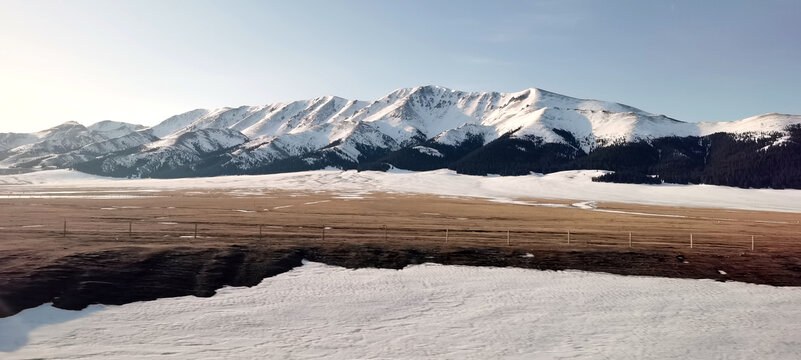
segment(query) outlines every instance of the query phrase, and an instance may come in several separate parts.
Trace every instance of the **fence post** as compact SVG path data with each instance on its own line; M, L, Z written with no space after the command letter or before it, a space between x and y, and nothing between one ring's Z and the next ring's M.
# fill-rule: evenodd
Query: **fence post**
M384 239L386 243L388 238L387 231L387 227L386 225L382 226L384 227Z
M752 234L751 239L751 251L754 251L754 237Z
M324 225L323 224L322 231L322 241L325 241L325 230L326 226Z
M507 246L510 246L510 231L511 230L507 229Z
M569 246L570 242L570 231L568 228L567 233L567 243Z
M633 233L629 232L629 248L633 247L632 246L632 234Z
M63 228L63 237L66 237L67 231L67 221L65 218Z
M449 229L446 229L445 236L445 243L447 244L449 236Z
M133 237L132 236L132 223L133 222L129 221L129 238Z
M194 225L194 239L197 239L198 231L198 225L196 222Z
M693 248L693 235L691 232L690 237L690 248Z

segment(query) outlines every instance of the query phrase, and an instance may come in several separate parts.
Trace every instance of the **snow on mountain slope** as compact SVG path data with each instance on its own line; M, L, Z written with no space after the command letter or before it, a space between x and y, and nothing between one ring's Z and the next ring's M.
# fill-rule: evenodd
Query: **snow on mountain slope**
M326 96L315 99L265 105L261 106L243 106L235 108L225 108L210 110L199 109L183 114L174 116L151 128L154 135L161 138L199 129L227 129L239 131L252 139L262 136L275 136L284 134L301 132L322 124L339 121L349 117L367 103L359 101L352 101L332 96Z
M402 146L411 145L415 142L434 137L447 130L457 128L466 124L478 124L481 120L480 116L487 107L492 106L493 94L483 93L465 93L434 86L424 86L408 89L399 89L368 105L353 116L352 121L369 123L372 127L385 134Z
M394 138L381 131L372 124L364 123L353 123L352 129L342 129L348 131L346 135L338 140L338 144L330 148L329 151L338 153L344 159L357 162L363 150L370 150L383 149L396 150L400 148L401 144Z
M482 138L484 143L486 143L497 138L497 134L494 128L489 126L472 124L465 124L456 128L447 130L437 135L434 139L434 141L441 144L455 146L463 143L472 137L477 136Z
M123 136L104 141L93 143L72 151L63 154L59 154L42 162L43 166L72 167L76 164L94 159L99 156L122 151L129 149L134 148L159 140L147 131L135 131Z
M171 118L163 123L152 128L153 134L163 139L148 145L149 150L173 145L177 136L201 129L225 129L239 132L252 139L232 153L232 160L228 163L243 168L255 166L260 163L267 162L316 151L350 134L357 124L346 119L365 106L365 102L348 100L332 96L328 96L315 99L251 107L247 106L194 112Z
M180 135L175 141L174 146L193 150L199 153L205 153L217 151L237 146L246 142L248 138L240 133L232 130L220 129L205 129Z
M68 122L33 135L39 137L39 141L16 147L7 151L5 159L0 161L0 165L5 166L33 163L52 157L56 155L78 149L84 146L109 139L101 133L93 132L77 122Z
M763 132L780 131L787 125L801 122L798 116L770 114L728 123L687 123L618 103L574 98L535 88L513 93L483 92L464 92L437 86L420 86L396 90L373 102L351 101L333 96L283 103L211 110L200 109L174 116L151 128L152 134L162 139L201 129L226 129L239 131L254 141L237 154L241 157L253 150L256 158L273 159L296 155L300 152L316 151L337 141L344 143L348 137L375 139L374 135L359 134L358 129L381 133L380 139L392 139L392 143L381 147L388 149L416 145L424 140L434 138L443 144L456 145L471 135L482 135L487 143L506 133L512 133L516 137L537 137L546 142L567 143L554 129L571 132L584 152L617 141L632 141L670 136L700 136L718 131L733 132ZM354 149L346 149L351 158L358 157Z
M68 121L59 125L32 134L41 140L45 140L52 136L56 136L77 127L84 128L81 124L75 121Z
M685 136L693 134L692 124L684 123L659 115L654 115L626 105L601 101L578 99L561 95L543 90L533 88L521 92L508 94L498 94L499 105L487 113L482 121L483 125L494 126L498 135L514 131L514 137L534 136L553 143L565 143L563 138L553 130L564 130L570 132L580 144L583 151L588 152L594 148L617 140L630 141L676 135Z
M579 155L610 144L675 136L701 136L721 131L758 137L781 132L789 125L801 123L801 115L767 114L732 122L716 123L687 123L618 103L574 98L535 88L512 93L486 92L465 92L437 86L420 86L396 90L373 102L349 100L333 96L266 105L213 109L198 109L170 117L158 125L145 129L129 124L105 121L86 128L76 123L66 123L58 127L34 134L0 134L0 166L35 166L42 163L57 166L56 155L69 153L67 164L107 152L109 158L117 156L125 159L107 161L130 164L131 158L144 159L163 154L157 150L170 149L171 157L200 160L199 155L227 149L229 157L224 163L233 171L262 168L272 162L295 157L312 166L354 166L362 161L373 161L393 151L420 146L458 147L469 140L473 149L479 140L486 144L507 134L512 138L539 143L554 143L566 146ZM194 136L198 139L190 146L180 146L179 138L186 140ZM129 154L144 145L142 154ZM142 136L128 136L136 131L142 132ZM158 138L146 144L149 135ZM436 154L428 149L420 154ZM107 140L126 137L113 143ZM159 159L145 160L156 164Z
M38 132L33 134L42 140L47 140L59 137L63 138L63 137L67 136L72 133L80 131L85 131L89 130L86 127L75 121L68 121L61 124L45 130Z
M769 113L735 121L727 122L703 122L697 124L701 135L705 135L719 132L743 134L744 133L752 133L757 134L765 132L779 132L789 125L801 124L801 115L793 115L773 113Z
M602 101L578 99L538 89L530 89L515 93L480 92L468 93L435 86L423 86L414 88L397 90L359 110L348 121L368 123L403 146L410 144L416 140L437 137L444 143L454 144L455 140L465 138L464 134L444 136L446 132L451 132L455 129L471 130L484 136L488 142L506 133L515 132L514 136L536 136L547 142L565 143L563 137L555 133L554 129L570 131L580 143L583 151L588 152L593 148L616 140L629 141L669 136L681 136L700 135L701 131L696 124L685 123L660 115L651 114L630 106Z
M22 145L5 149L5 158L0 162L1 166L16 166L27 167L43 165L48 166L69 166L77 161L84 161L94 155L105 153L125 150L154 140L152 136L138 133L145 127L138 125L112 121L103 121L86 127L76 122L67 122L52 128L32 134L17 134L5 143L11 145L13 140ZM0 145L4 138L0 135Z
M143 129L146 127L139 125L121 122L106 120L94 124L87 127L88 130L100 134L109 139L112 139L124 136Z
M250 120L243 124L237 124L237 128L244 134L252 138L267 136L278 136L286 134L295 134L307 131L313 131L317 128L326 124L342 122L360 108L364 106L364 102L348 100L333 96L327 96L313 99L269 106L258 114L258 121Z
M202 153L210 152L233 147L247 142L248 138L237 131L225 129L207 128L209 129L200 129L193 131L175 134L148 144L146 149L151 150L170 147L175 147L190 150L196 150Z
M15 148L21 146L33 143L38 141L40 139L38 137L32 134L22 133L0 133L0 152Z
M189 126L203 117L209 114L213 110L201 109L196 109L191 111L170 117L157 125L154 126L148 129L153 135L159 138L163 138L167 136L183 129Z
M232 153L233 157L227 164L241 168L247 168L268 162L283 159L294 156L304 156L303 161L310 165L325 161L319 157L325 154L332 154L337 158L350 163L357 163L362 150L382 148L397 149L398 147L394 140L374 128L370 124L345 121L333 123L326 123L314 126L313 131L305 131L280 135L272 137L260 137L251 141L241 148Z
M128 176L137 177L147 177L159 172L163 172L172 174L187 169L191 170L208 155L233 148L243 144L248 141L247 137L236 131L224 129L202 129L195 131L189 132L152 143L160 146L147 148L143 151L121 156L116 156L103 159L100 165L104 172L111 173L117 173L123 170Z
M199 119L179 132L180 133L184 133L195 130L202 129L232 129L234 125L235 125L244 119L250 114L252 107L248 106L241 106L236 108L226 108L214 110L207 115Z
M293 118L297 122L298 114L303 112L310 106L314 104L314 100L306 100L304 101L297 101L289 103L272 105L258 112L254 118L255 122L246 128L239 131L253 138L264 136L275 136L288 133L291 129L288 123L292 122Z

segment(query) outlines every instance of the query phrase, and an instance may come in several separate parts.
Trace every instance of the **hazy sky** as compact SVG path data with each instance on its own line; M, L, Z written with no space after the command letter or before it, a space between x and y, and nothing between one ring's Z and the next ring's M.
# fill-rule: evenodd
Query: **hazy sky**
M534 86L572 96L620 102L686 121L713 121L732 120L768 112L801 113L801 1L408 1L199 1L195 0L79 1L0 0L0 131L33 131L71 120L87 124L108 119L151 125L178 113L201 107L250 105L331 95L372 101L397 88L432 84L470 91L517 91Z

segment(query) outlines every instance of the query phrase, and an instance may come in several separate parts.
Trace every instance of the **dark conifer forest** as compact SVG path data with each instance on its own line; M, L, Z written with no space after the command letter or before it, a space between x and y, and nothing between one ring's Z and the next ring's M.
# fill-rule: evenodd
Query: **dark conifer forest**
M594 181L633 183L647 183L710 184L749 188L788 188L801 189L801 126L796 125L789 128L787 137L781 134L757 139L725 133L718 133L701 137L669 137L637 142L615 144L595 149L588 154L569 141L572 137L561 134L569 144L544 143L535 138L516 138L507 134L483 146L474 144L460 149L441 145L428 145L447 155L442 157L429 156L409 148L393 152L373 162L360 166L360 169L385 170L391 165L400 168L420 171L441 168L448 168L464 174L479 175L495 174L502 175L522 175L532 173L547 173L566 170L591 169L608 170L616 172L595 178Z
M392 152L379 148L358 147L361 155L357 160L349 159L332 150L334 146L301 156L289 157L245 170L230 166L230 154L225 150L204 154L203 158L190 166L170 167L167 160L162 168L150 169L151 177L163 178L249 174L264 174L322 169L328 166L346 169L385 171L392 168L420 171L448 168L463 174L478 175L496 174L504 176L586 169L608 170L615 172L594 178L595 182L709 184L748 188L801 189L801 124L786 128L786 134L779 133L766 137L751 137L746 134L719 133L698 137L668 137L636 142L619 142L584 152L569 131L555 130L564 139L564 143L545 142L536 137L514 137L510 132L486 144L480 135L471 136L458 146L443 145L430 138ZM124 177L141 164L133 164L128 168L104 169L104 158L100 158L75 165L75 169L90 173ZM142 149L130 149L133 153Z

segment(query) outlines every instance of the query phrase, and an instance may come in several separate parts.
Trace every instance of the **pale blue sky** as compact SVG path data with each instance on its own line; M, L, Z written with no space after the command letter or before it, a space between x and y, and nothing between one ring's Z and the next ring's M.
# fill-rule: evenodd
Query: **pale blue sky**
M80 1L0 0L0 131L34 131L73 119L86 124L108 119L152 125L170 116L193 108L252 105L329 95L366 100L373 100L397 88L432 84L470 91L517 91L534 86L572 96L620 102L686 121L714 121L733 120L768 112L801 113L801 1L320 1L198 1L194 0Z

